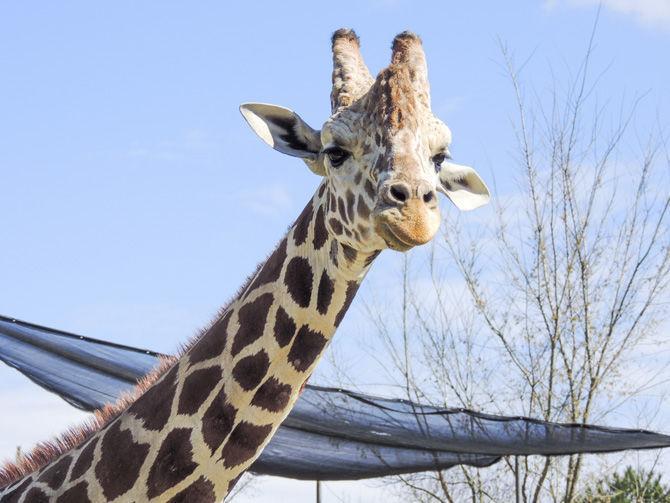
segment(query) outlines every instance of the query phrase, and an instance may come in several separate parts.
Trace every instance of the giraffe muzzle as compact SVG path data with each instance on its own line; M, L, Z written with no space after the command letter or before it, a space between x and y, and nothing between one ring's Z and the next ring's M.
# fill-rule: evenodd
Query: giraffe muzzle
M390 248L401 251L405 251L428 242L435 236L440 224L440 209L435 191L428 182L422 181L414 184L403 181L396 181L385 184L380 193L380 202L375 210L375 227L377 232Z

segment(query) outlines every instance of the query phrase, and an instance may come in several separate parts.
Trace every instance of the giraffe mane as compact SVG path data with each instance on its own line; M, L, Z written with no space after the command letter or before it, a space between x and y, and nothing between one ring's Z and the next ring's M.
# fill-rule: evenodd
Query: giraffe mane
M108 404L93 412L93 416L85 420L80 424L71 427L51 440L40 442L27 453L22 453L17 461L7 461L0 469L0 489L6 487L43 467L67 452L80 446L94 434L102 429L133 403L167 371L176 363L178 356L161 356L158 365L149 373L140 379L132 390L121 395L116 402Z
M8 487L32 473L37 471L54 461L64 454L79 447L95 434L103 429L141 397L147 390L178 362L178 360L200 340L224 314L233 300L240 296L248 287L262 266L267 261L261 261L228 302L221 307L211 321L186 341L179 344L175 355L159 355L159 363L147 374L140 379L131 391L123 393L114 403L110 403L92 412L92 417L86 419L79 424L73 426L49 440L39 442L29 451L20 455L19 459L6 461L0 465L0 490Z

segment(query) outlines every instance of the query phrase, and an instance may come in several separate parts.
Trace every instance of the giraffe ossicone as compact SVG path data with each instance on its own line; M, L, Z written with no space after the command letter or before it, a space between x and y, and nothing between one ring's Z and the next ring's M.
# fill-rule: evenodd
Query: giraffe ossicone
M425 57L419 37L405 31L394 38L391 62L374 80L362 60L358 37L350 30L337 30L332 37L333 64L332 115L317 132L289 109L267 104L243 104L240 110L253 130L276 151L301 158L311 170L322 178L316 192L275 250L211 324L175 359L165 363L142 383L135 394L101 412L91 423L40 447L17 465L7 464L0 472L0 502L54 501L59 502L114 501L219 502L259 455L289 411L341 321L375 257L386 248L403 251L432 240L441 222L436 192L444 193L459 209L468 210L485 204L490 196L485 184L473 169L450 162L451 134L447 126L432 114Z

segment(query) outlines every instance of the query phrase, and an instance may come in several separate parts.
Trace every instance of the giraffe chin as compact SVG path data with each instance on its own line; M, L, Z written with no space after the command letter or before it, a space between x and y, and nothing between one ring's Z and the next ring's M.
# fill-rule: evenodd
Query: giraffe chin
M395 230L387 223L380 223L377 227L377 232L382 238L390 249L401 252L405 252L419 245L425 244L428 241L417 241L411 240L408 236L397 229Z
M402 208L382 208L375 212L375 230L378 236L382 238L390 249L405 252L417 246L425 244L432 240L439 228L441 222L439 206L427 207L421 202L412 199Z

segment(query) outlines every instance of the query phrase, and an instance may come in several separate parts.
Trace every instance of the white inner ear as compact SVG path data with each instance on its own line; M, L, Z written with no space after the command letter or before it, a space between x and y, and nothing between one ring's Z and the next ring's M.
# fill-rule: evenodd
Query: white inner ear
M317 160L320 145L320 138L319 133L306 124L297 114L289 109L274 105L259 103L245 103L240 106L241 113L254 132L267 144L276 150L286 154L309 160Z
M441 191L462 211L467 211L475 209L488 203L490 199L490 194L486 185L473 168L449 162L444 162L440 174L440 179L442 183Z
M276 146L268 124L257 115L250 109L242 106L240 110L247 122L258 136L270 146L274 148Z
M267 144L274 149L285 154L301 158L307 165L311 171L321 176L325 176L325 169L318 153L321 146L320 133L314 130L307 124L293 111L284 107L261 103L245 103L240 106L240 111L246 121L255 133Z

